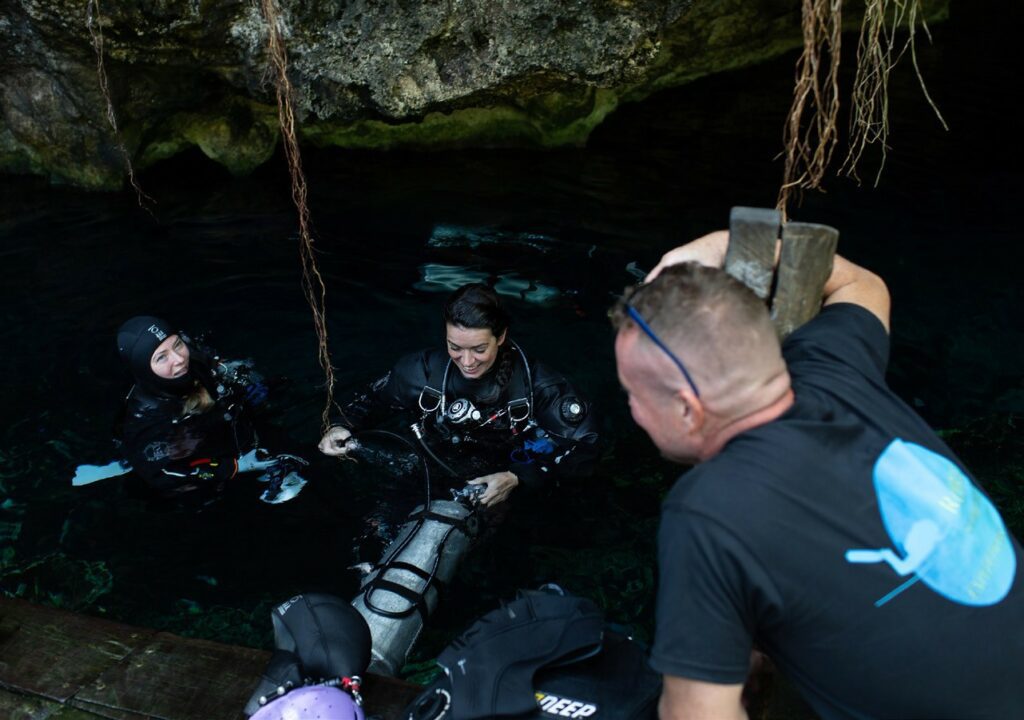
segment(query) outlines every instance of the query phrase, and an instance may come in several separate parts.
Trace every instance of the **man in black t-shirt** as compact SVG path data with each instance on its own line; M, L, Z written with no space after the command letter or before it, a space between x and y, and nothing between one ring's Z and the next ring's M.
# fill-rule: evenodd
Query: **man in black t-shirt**
M782 667L818 714L828 718L1024 717L1024 691L1018 679L1024 663L1024 584L1021 548L969 473L935 433L885 385L890 295L879 277L837 256L824 292L823 312L780 346L764 305L749 290L721 271L729 236L721 231L669 252L645 284L616 307L616 359L633 415L668 459L697 466L681 477L665 500L660 530L657 626L651 662L665 677L660 718L744 718L741 694L755 645Z

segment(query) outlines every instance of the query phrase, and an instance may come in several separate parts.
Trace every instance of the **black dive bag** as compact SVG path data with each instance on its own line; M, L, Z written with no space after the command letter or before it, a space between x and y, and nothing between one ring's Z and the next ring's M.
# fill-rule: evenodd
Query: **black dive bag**
M630 638L607 627L600 609L588 599L544 591L520 591L516 599L478 619L437 658L445 674L425 689L401 716L402 720L482 720L486 718L514 718L518 720L551 720L555 718L586 718L594 720L655 720L662 678L648 666L646 649Z

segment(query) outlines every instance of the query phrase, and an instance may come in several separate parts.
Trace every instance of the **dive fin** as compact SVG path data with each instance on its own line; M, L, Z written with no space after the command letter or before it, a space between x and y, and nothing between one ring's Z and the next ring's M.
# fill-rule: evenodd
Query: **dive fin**
M306 482L301 476L294 472L290 472L278 481L275 477L269 478L269 486L260 496L261 501L271 504L279 504L294 498L300 493Z
M126 462L122 460L117 460L101 466L84 464L78 466L71 482L74 487L87 485L95 482L101 480L119 476L126 474L132 470L131 466Z

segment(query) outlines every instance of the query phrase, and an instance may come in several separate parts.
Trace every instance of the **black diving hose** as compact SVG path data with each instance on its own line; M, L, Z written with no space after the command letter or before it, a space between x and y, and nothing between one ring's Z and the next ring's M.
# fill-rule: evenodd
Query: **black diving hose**
M426 441L421 423L415 423L411 426L411 430L421 446L431 458L450 474L454 478L458 479L459 475L447 464L440 459L432 450Z
M369 435L379 435L389 437L398 440L408 447L419 460L423 468L425 491L425 509L428 508L431 500L431 484L428 464L426 460L413 443L401 435L392 431L376 429L367 429L352 434L353 438ZM441 463L445 469L451 471L448 467ZM431 457L437 460L431 452Z

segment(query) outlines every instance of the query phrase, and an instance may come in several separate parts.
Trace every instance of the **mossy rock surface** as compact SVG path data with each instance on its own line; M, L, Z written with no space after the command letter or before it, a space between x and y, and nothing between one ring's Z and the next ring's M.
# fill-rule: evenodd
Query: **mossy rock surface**
M489 0L392 2L314 0L279 4L302 138L317 144L355 148L548 147L582 144L597 125L619 105L702 76L766 60L801 44L800 3L795 0L594 0L572 3L531 0L496 4ZM0 171L46 175L56 181L97 189L121 186L126 170L124 155L108 121L107 104L100 90L93 33L102 32L104 61L114 110L132 165L141 168L195 146L236 175L247 173L270 157L278 139L276 99L267 79L267 26L256 3L154 0L98 4L52 0L13 0L0 22ZM945 17L949 0L925 0L925 17L934 20ZM846 25L857 26L863 5L851 2L843 11Z

